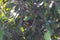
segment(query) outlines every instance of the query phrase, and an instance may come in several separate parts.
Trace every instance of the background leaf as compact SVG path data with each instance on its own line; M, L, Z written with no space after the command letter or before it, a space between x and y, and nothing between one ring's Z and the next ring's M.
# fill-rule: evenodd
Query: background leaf
M0 40L3 40L4 31L2 30L0 30Z

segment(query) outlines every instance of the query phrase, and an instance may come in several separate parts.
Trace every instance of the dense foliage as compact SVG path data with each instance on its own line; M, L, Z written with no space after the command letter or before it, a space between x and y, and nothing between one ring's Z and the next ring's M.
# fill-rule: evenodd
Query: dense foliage
M60 35L58 35L58 34L60 30L59 31L60 27L59 29L60 25L60 0L0 0L0 40L55 40L59 38L57 37L60 37Z

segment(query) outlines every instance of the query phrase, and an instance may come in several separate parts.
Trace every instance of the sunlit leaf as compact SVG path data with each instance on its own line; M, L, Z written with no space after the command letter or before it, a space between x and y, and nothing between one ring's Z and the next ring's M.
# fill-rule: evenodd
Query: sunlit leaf
M9 21L9 23L14 21L14 18L10 18L12 19L9 19L8 23Z
M6 7L6 3L2 5L2 7Z
M22 27L20 28L21 32L24 32L24 27Z
M54 38L58 38L55 34L54 37Z
M44 4L45 8L47 5L47 3L45 1Z
M2 1L4 0L0 0L0 4Z
M5 15L3 12L1 15L0 13L0 18L4 17Z
M26 39L24 35L23 38L24 39Z
M11 10L11 8L6 8L6 11Z

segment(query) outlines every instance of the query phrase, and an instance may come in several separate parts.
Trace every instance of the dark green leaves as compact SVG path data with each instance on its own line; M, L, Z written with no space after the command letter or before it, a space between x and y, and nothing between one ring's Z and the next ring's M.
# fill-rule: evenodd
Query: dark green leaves
M8 8L12 8L15 4L13 3L9 3L5 6Z

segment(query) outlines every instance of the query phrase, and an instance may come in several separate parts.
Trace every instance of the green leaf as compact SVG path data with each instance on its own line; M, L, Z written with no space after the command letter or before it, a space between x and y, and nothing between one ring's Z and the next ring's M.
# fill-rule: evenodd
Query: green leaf
M44 35L45 40L51 40L51 36L49 31L47 31Z
M4 31L2 30L0 30L0 40L3 40Z
M60 9L59 7L58 12L60 15Z
M53 23L46 22L46 27L47 31L44 35L45 40L51 40L51 36L53 32L52 25L51 24ZM48 35L48 36L47 37L47 35Z
M27 21L31 19L31 16L24 16L26 17L22 20Z

